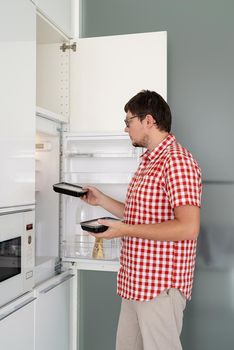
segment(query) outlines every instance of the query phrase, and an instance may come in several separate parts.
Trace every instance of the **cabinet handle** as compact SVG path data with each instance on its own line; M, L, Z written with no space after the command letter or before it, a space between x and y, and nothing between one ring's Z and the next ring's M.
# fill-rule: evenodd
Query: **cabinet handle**
M56 287L66 281L69 280L74 277L74 274L69 274L71 275L68 275L63 278L57 282L51 285L44 289L39 293L44 294L48 293L48 292Z
M0 315L0 321L1 321L6 318L12 314L16 312L25 306L29 304L35 300L36 300L36 297L32 297L28 299L15 307L11 310L4 314Z

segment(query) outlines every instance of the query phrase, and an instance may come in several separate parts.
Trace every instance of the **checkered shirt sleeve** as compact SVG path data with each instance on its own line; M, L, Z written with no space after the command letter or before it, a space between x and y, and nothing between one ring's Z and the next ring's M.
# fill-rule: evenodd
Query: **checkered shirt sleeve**
M187 154L173 153L170 158L165 171L165 188L170 202L171 208L186 205L191 205L200 207L201 197L201 173L197 163L192 157L187 156Z

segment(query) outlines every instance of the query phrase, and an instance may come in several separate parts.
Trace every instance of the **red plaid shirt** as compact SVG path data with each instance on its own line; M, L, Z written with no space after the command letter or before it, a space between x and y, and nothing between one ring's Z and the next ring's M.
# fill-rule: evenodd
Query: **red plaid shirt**
M146 224L159 223L174 219L174 208L183 205L191 205L200 207L201 195L201 173L197 163L189 152L178 143L173 135L169 134L151 153L147 151L143 154L141 162L129 185L127 194L124 219L127 224ZM196 240L170 241L160 241L131 237L123 237L120 260L120 269L118 275L118 293L122 298L142 301L152 299L166 289L173 288L179 289L186 298L190 299L192 287L196 252Z

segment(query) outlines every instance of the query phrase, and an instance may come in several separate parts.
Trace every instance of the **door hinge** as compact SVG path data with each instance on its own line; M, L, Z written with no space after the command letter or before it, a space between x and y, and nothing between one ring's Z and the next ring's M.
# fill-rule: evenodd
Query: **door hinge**
M60 51L61 49L64 53L66 50L74 50L72 51L76 52L77 45L75 41L74 43L70 45L65 43L63 43L60 47Z

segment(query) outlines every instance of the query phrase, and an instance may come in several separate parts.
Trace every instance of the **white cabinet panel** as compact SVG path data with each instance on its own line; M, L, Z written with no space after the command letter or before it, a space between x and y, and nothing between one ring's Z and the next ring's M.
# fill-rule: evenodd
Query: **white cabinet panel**
M71 342L70 333L72 326L70 321L71 313L71 296L71 283L70 275L58 281L51 280L51 282L42 288L39 293L36 302L35 331L35 350L43 350L47 349L52 350L69 350L70 342Z
M37 105L40 110L44 110L44 115L46 115L46 110L50 111L48 117L51 119L56 119L64 122L68 122L69 112L69 73L69 53L60 51L61 43L52 43L46 44L42 43L37 45L37 61L36 66L37 86L36 97Z
M47 18L66 34L70 37L71 29L71 0L35 0L36 5Z
M34 306L33 297L32 299L29 303L24 306L20 304L15 306L10 310L6 311L6 315L0 313L0 348L3 350L34 350Z
M30 204L35 202L34 196L35 176L34 157L35 139L35 121L33 117L35 114L35 77L36 29L35 8L33 4L26 0L6 0L0 2L0 77L1 75L0 86L1 103L0 116L1 123L0 134L0 155L2 167L0 175L0 207L5 207Z
M125 118L124 105L131 97L143 89L155 90L166 99L167 77L167 32L149 33L111 36L80 39L77 43L77 52L70 52L71 61L70 68L70 128L71 132L98 132L123 131L124 127L123 119Z

